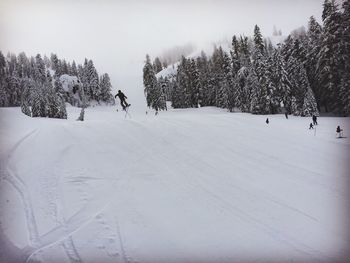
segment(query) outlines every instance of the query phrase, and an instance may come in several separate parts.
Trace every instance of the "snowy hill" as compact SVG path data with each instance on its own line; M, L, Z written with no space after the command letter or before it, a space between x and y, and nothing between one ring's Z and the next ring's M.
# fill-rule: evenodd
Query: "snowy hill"
M350 246L347 231L348 164L350 160L350 119L319 117L317 130L308 130L310 119L291 116L288 120L282 115L263 116L239 113L231 113L215 108L173 110L157 115L139 115L130 111L132 118L124 118L124 113L109 107L86 108L86 122L76 122L80 109L68 107L68 120L25 117L18 108L0 108L1 133L0 222L0 262L195 262L342 262L338 256L344 256ZM337 139L334 131L339 124L348 138ZM270 124L264 122L269 116Z

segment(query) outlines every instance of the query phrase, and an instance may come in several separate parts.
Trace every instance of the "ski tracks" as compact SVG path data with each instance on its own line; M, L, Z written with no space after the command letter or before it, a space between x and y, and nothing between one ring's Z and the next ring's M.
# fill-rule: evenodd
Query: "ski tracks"
M68 219L63 218L62 213L56 207L62 205L56 201L52 203L55 212L54 215L57 215L58 226L42 236L40 245L35 248L25 262L29 262L32 257L39 252L51 247L57 244L62 243L68 257L72 263L82 262L78 252L75 246L72 238L73 234L81 230L93 221L96 220L103 226L104 230L108 230L109 227L103 218L103 213L113 202L114 199L113 194L100 200L89 200L82 209L78 211ZM111 244L115 243L115 238L111 236L105 240L107 240L102 246L107 251L106 254L113 257L118 255L118 251L112 251L114 250L106 247L111 247ZM79 143L82 139L86 144L86 138L80 138L70 131L65 129L68 135L75 139L76 143L80 147L84 148L83 144ZM131 262L130 257L126 256L124 245L122 243L121 245L123 261L129 263ZM124 242L118 224L117 231L117 236L120 242ZM64 158L65 154L63 152L66 152L71 148L68 146L60 155L59 159ZM84 154L89 149L81 149ZM63 199L62 198L56 198L56 200ZM99 207L98 211L95 207ZM108 235L108 231L104 233ZM59 163L61 160L57 160Z
M22 179L18 175L16 167L12 160L13 157L17 149L29 138L38 131L36 129L29 132L18 141L9 151L6 157L2 159L1 168L1 178L9 182L17 191L21 199L24 208L29 241L32 248L40 244L40 239L34 213L32 204L30 194L26 185ZM24 250L27 251L28 247Z
M204 192L201 196L205 198L207 202L212 203L216 206L237 218L239 218L245 225L249 221L249 225L261 231L262 231L275 240L280 243L281 242L292 248L300 253L320 262L324 261L335 260L325 255L320 251L309 246L274 227L259 219L233 204L229 201L221 197L216 193L209 189L207 186L213 186L213 180L209 181L201 176L199 177L186 177L186 179L189 184L191 189L195 189ZM199 160L194 156L184 151L180 151L177 145L172 144L171 150L173 153L178 151L178 156L182 156L181 159L185 161L180 170L186 171L186 165L190 166L193 165L193 162L199 162L203 164L203 161ZM282 203L271 196L266 196L266 201L271 202L307 217L311 220L316 221L318 220L316 218L298 209ZM254 200L259 200L259 196L250 192L245 192ZM153 145L156 147L160 147L164 140L163 136L158 134L159 145ZM163 156L158 156L164 161L161 163L166 163L168 160L167 154L163 152ZM138 123L134 124L143 126L150 136L155 136L147 127ZM177 184L176 186L184 189L188 191L183 185ZM162 183L166 186L165 182ZM175 184L169 184L169 186ZM208 167L204 169L210 168Z

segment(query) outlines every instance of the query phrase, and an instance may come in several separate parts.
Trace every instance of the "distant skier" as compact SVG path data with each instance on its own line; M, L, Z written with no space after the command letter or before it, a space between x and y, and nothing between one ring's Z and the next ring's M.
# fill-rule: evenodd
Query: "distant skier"
M338 138L342 138L342 132L343 130L339 127L341 126L337 126L336 133L337 131L338 137Z
M310 122L309 129L314 129L312 122L311 124Z
M266 124L269 124L269 119L267 117L266 122Z
M317 120L317 116L316 115L312 115L313 125L318 125Z
M127 99L127 98L124 93L121 92L121 90L118 90L118 93L114 96L116 97L114 98L119 97L121 106L122 106L123 110L124 110L131 105L127 103L125 99Z
M286 119L288 119L288 113L286 111L285 114Z

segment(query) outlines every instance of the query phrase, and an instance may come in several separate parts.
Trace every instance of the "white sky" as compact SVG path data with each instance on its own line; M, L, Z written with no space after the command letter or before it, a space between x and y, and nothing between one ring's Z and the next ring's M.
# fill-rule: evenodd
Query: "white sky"
M142 100L142 68L146 53L150 54L152 59L165 49L191 42L198 46L224 38L231 38L233 34L241 34L252 35L254 25L259 24L263 35L272 35L273 24L286 35L292 30L303 25L307 26L308 18L313 14L319 22L321 18L323 0L202 0L169 0L93 1L82 1L54 0L38 1L0 0L0 49L5 54L9 51L16 53L23 51L28 55L56 53L60 57L70 61L74 60L78 63L82 63L85 56L93 60L100 75L105 72L110 74L113 86L137 97Z

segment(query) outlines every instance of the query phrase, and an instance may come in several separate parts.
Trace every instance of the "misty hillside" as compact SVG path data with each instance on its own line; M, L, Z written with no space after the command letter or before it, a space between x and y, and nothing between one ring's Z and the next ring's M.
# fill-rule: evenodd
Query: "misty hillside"
M286 37L276 31L273 38L265 38L262 34L259 26L255 24L252 36L238 35L233 35L230 43L226 42L211 49L193 53L187 56L182 56L180 61L164 68L157 57L152 64L151 56L147 55L143 71L144 92L146 96L147 106L157 110L167 110L166 101L171 101L172 108L195 108L207 106L214 106L226 109L231 112L248 112L254 114L270 114L283 113L298 116L317 116L321 113L332 114L339 116L349 116L350 112L350 63L349 42L348 35L350 28L349 4L345 1L342 9L334 2L324 1L321 25L312 15L309 19L307 30L303 26L294 30Z

